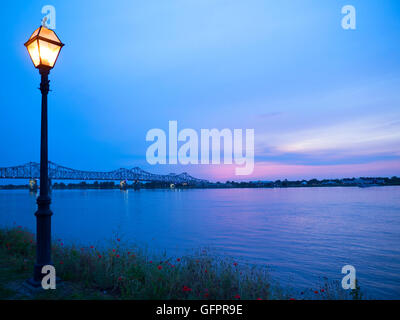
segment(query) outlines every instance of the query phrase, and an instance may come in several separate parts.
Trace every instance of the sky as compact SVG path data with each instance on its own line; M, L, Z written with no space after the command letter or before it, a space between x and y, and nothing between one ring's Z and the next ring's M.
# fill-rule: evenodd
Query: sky
M39 161L40 141L40 78L23 44L41 23L43 5L53 5L56 10L56 33L65 44L55 67L50 74L49 115L49 160L75 169L104 171L138 166L153 173L186 172L194 176L215 181L329 178L400 175L400 1L332 0L328 1L308 0L297 1L237 0L57 1L4 1L0 21L3 32L0 46L2 69L0 84L1 125L0 130L0 167L17 165L32 161ZM146 160L146 151L150 144L145 138L148 131L156 127L167 131L170 120L178 121L178 129L254 129L255 135L255 168L250 176L235 176L235 165L150 165ZM356 30L343 30L341 23L343 16L341 10L344 5L353 5L356 10Z

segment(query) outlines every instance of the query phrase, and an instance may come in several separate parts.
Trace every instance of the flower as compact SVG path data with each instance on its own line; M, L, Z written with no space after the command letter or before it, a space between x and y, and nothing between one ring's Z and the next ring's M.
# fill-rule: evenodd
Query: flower
M128 250L127 254L130 255L130 252Z
M115 256L118 258L121 256L118 254Z
M118 281L122 281L122 278L121 275L118 279Z
M92 245L89 247L92 249L95 247Z
M63 261L58 262L61 264L63 264Z
M315 294L318 294L318 291L314 291Z
M322 289L319 291L323 292L326 290Z
M256 300L263 300L261 298L257 298Z
M232 264L236 267L238 265L237 262L235 262Z
M112 252L115 252L117 250L113 249L112 248Z
M288 300L297 300L295 298L291 298Z
M207 298L209 295L209 293L205 293L204 296L205 297Z
M63 246L63 243L60 243L61 246Z
M98 254L98 258L101 258L103 256L99 255Z
M182 260L179 258L177 258L177 261L180 262Z
M185 292L189 292L193 290L192 289L184 285L182 290Z
M149 263L152 263L152 261L149 261Z
M205 269L204 272L207 273L207 269Z
M240 299L241 298L239 294L237 294L233 297L236 299Z
M120 242L120 240L121 239L117 238L117 241Z
M162 266L160 264L158 267L158 270L161 270L162 268Z

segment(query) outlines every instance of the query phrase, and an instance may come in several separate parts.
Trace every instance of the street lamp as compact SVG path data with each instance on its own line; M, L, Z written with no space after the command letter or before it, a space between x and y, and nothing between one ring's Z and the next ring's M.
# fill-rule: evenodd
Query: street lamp
M37 199L38 210L35 212L37 227L36 234L37 244L36 263L34 266L34 271L33 278L27 281L34 287L40 287L43 276L42 271L43 266L48 265L52 265L51 254L51 219L52 213L50 209L51 200L49 194L48 169L48 141L47 108L47 96L49 89L49 82L48 77L50 70L54 67L60 51L64 45L57 36L54 31L47 28L42 25L37 29L33 33L29 39L25 44L34 65L38 69L41 76L40 90L42 95L41 126L41 142L40 165L40 193Z

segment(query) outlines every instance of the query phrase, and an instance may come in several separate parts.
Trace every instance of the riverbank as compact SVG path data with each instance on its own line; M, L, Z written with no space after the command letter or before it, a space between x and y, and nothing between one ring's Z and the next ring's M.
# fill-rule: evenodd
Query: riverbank
M28 293L21 290L24 280L30 277L35 259L35 243L34 236L26 230L18 227L9 229L0 229L0 299L177 299L199 299L210 300L223 299L227 300L288 299L339 299L360 298L358 289L351 296L333 284L326 283L317 288L312 288L304 292L297 293L292 290L281 288L271 280L266 267L260 268L240 264L229 259L210 256L205 249L194 255L175 258L168 258L164 256L151 256L136 246L123 244L119 238L114 239L107 249L102 249L92 246L84 247L68 246L60 241L55 241L53 248L53 261L58 276L63 280L56 290L40 291L36 293Z

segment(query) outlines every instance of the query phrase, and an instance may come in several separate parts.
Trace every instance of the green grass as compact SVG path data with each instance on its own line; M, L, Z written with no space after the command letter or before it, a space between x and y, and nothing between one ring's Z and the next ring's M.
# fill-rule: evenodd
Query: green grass
M246 300L263 299L290 299L294 297L302 299L349 299L349 295L336 285L325 283L317 289L311 289L300 294L293 294L294 290L282 288L271 280L266 267L258 267L235 262L228 258L211 255L205 249L197 253L177 258L169 258L165 256L151 256L142 248L132 245L124 244L116 237L105 250L93 246L79 247L71 244L67 246L60 241L53 243L53 262L58 276L63 280L56 290L44 290L32 295L25 295L18 290L18 285L31 276L35 258L35 240L32 234L21 228L0 229L0 299L164 299L229 299L242 299Z

